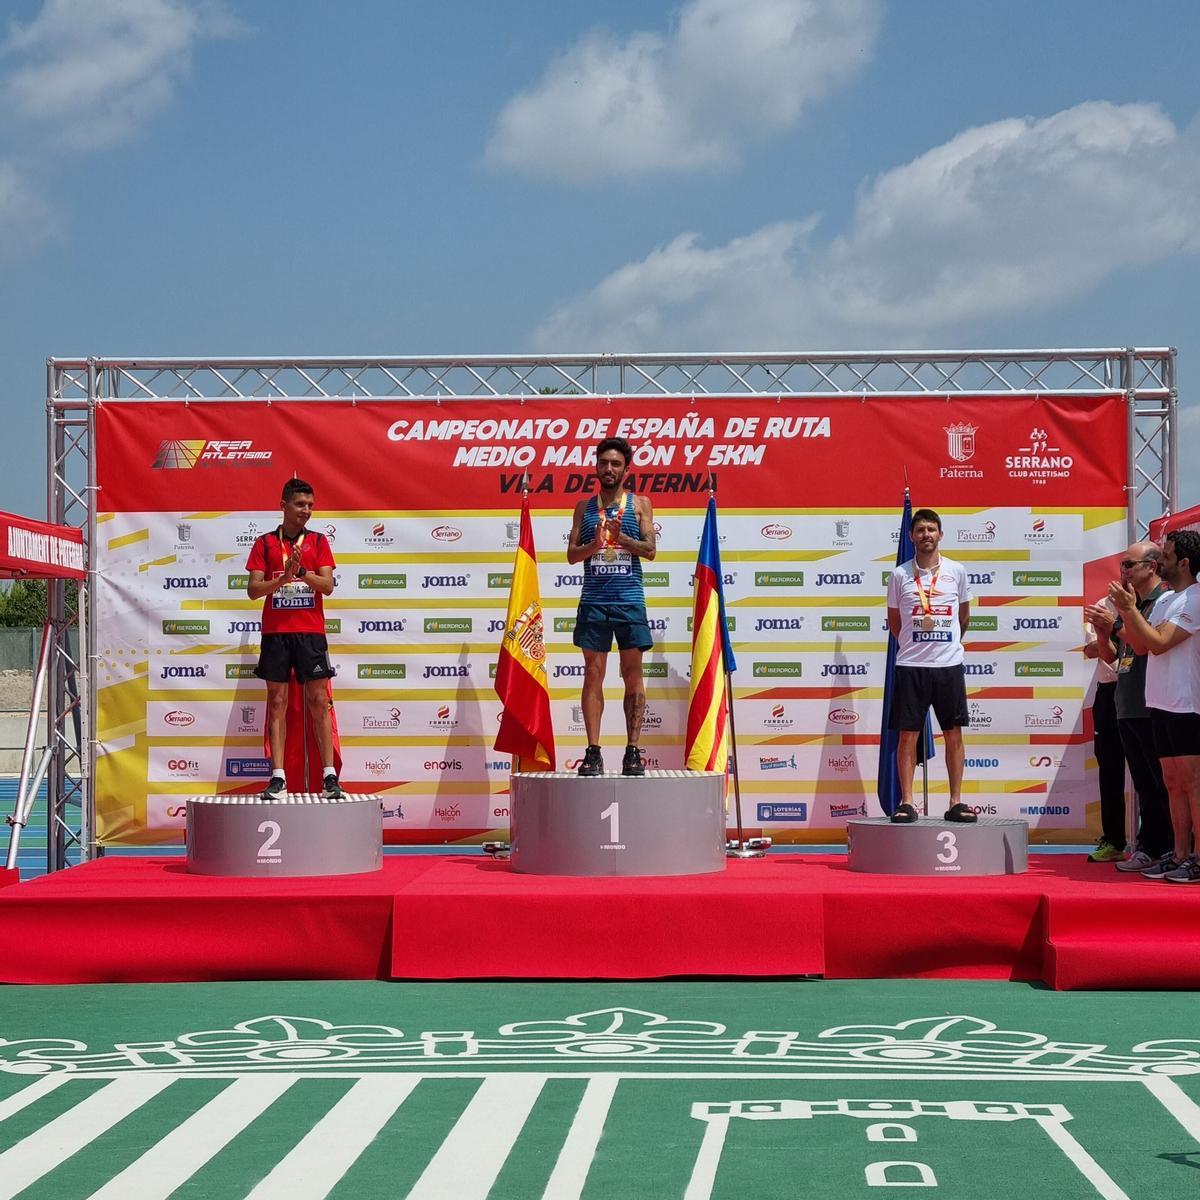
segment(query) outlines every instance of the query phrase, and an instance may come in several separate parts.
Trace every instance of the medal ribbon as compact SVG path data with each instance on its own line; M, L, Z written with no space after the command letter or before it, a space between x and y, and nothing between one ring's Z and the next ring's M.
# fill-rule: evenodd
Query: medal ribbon
M619 531L627 499L627 492L622 491L619 504L612 518L617 521ZM606 558L610 556L615 557L614 547L618 545L617 541L611 537L606 524L605 540L606 552ZM604 511L607 518L607 506Z
M914 581L919 597L921 605L926 617L931 617L931 598L935 591L940 571L940 558L938 564L931 578L927 593L922 586L920 575L921 569L914 561Z
M292 539L292 549L284 553L285 536L283 532L283 527L281 524L275 533L280 544L282 563L285 570L288 558L289 559L293 550L298 548L302 549L306 536L305 531L301 531L296 539Z

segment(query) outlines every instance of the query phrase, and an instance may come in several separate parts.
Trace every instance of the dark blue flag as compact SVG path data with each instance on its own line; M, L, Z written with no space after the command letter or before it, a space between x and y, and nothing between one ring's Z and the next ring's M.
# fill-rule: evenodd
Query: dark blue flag
M877 794L883 812L890 816L899 805L901 794L897 769L898 732L889 729L898 645L889 633L885 676L877 786ZM896 559L897 566L915 557L915 550L911 535L912 513L909 491L906 487ZM921 763L933 757L933 736L930 716L927 712L924 728L918 738L916 750L916 762Z

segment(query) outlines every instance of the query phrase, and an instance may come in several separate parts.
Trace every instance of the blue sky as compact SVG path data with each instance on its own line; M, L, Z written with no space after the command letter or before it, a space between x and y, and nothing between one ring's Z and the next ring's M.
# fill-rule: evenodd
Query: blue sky
M376 0L0 0L0 398L8 431L0 507L44 513L44 359L50 355L309 355L1143 345L1178 346L1186 465L1200 438L1200 405L1189 404L1192 362L1199 359L1200 135L1195 4L1101 0L724 0L417 4ZM1200 501L1200 486L1184 467L1180 501Z

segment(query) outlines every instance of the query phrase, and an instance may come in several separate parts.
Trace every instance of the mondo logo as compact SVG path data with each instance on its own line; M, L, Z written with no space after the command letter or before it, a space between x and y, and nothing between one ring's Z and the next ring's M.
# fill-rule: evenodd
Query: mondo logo
M431 536L433 540L445 543L450 543L455 542L461 539L463 535L462 530L450 525L440 525L431 530Z
M168 711L162 718L164 723L175 728L185 728L194 724L196 719L195 715L184 710L177 709Z
M765 538L776 540L786 540L792 537L793 532L792 528L782 524L773 523L762 526L761 535Z
M966 758L964 764L967 768L984 769L991 769L998 768L1000 764L1000 759L993 757Z

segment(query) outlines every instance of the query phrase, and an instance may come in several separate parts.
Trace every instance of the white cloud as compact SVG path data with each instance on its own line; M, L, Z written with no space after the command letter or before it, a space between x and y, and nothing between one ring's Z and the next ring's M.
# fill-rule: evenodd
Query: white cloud
M172 100L177 82L189 72L193 46L202 39L233 34L239 27L219 4L202 0L49 0L28 24L13 23L0 52L0 60L15 63L0 84L0 99L10 116L47 135L57 146L95 151L128 138Z
M688 0L669 33L637 32L622 40L604 31L593 31L551 63L539 84L513 97L502 110L485 156L490 164L572 183L734 163L740 142L795 123L805 106L845 81L870 58L879 27L882 0Z
M1156 105L1088 102L1043 119L1010 119L970 130L863 185L847 232L819 246L813 218L767 227L709 250L691 233L620 269L552 315L533 336L538 348L571 350L852 348L917 344L933 335L1008 314L1045 309L1086 292L1112 271L1200 250L1200 125L1180 131Z
M46 241L56 230L56 220L52 206L32 183L26 173L13 164L0 159L0 259L11 258L26 253Z

